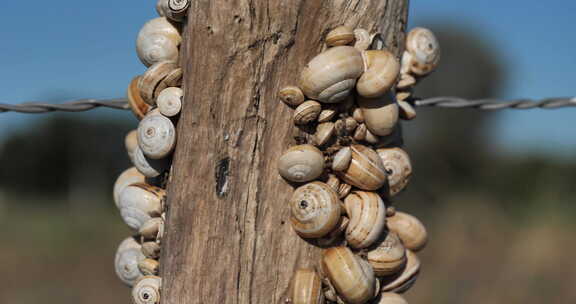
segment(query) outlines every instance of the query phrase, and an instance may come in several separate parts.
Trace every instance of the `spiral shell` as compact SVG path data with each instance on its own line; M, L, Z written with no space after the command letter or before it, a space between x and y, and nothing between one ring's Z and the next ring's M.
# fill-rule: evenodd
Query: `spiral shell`
M311 182L296 189L289 202L291 213L291 222L294 229L302 238L318 238L326 235L336 228L341 216L341 203L336 192L331 187L324 183L320 182Z
M412 167L409 155L403 150L399 148L382 148L376 150L382 160L385 169L388 175L388 181L389 195L393 196L397 194L405 188L409 182L412 174Z
M321 280L319 276L315 270L306 268L307 269L298 269L295 273L293 280L293 285L291 291L291 303L296 304L324 304L324 295L322 289L322 284Z
M353 43L355 39L354 31L350 27L344 26L339 26L330 31L327 35L325 39L327 46L331 47L338 46L349 45Z
M385 184L386 180L386 172L381 160L376 151L361 145L351 145L352 156L352 160L347 170L335 172L342 180L351 185L359 188L363 190L377 190Z
M391 291L393 292L402 293L406 291L413 286L419 275L420 269L420 261L416 254L409 250L406 250L406 256L407 260L405 266L401 272L393 276L383 278L381 290L385 292Z
M369 51L364 51L362 55L365 63L366 69L358 81L356 88L360 95L366 98L374 98L382 96L385 93L394 85L400 71L400 64L392 53L387 50L371 50Z
M311 145L305 144L307 145L299 145L289 148L280 158L278 164L278 169L281 176L290 181L295 182L307 182L316 179L323 173L324 167L324 158L322 152L317 148Z
M335 124L332 122L323 122L325 123L320 123L317 127L316 132L314 135L314 140L315 144L319 146L323 146L327 144L332 139L334 134L335 134Z
M167 170L169 166L169 162L165 160L167 159L156 160L148 158L144 155L140 147L136 147L134 151L133 160L134 165L140 173L147 177L152 178L157 177Z
M400 295L396 293L388 292L382 292L379 297L374 303L375 304L408 304L408 302Z
M349 166L352 160L352 151L350 147L344 147L341 149L334 155L332 163L332 169L335 171L342 171L346 170Z
M351 247L356 248L366 248L373 244L382 234L385 228L386 220L386 207L379 195L373 192L356 191L347 196L344 202L350 221L346 231L346 239Z
M333 174L328 174L328 177L326 183L329 186L335 191L337 192L339 188L340 184L340 182L338 178Z
M358 102L359 106L362 110L364 122L369 130L376 136L385 136L392 133L397 123L399 116L399 110L397 105L391 92L386 92L383 96L376 98L367 98L359 97Z
M352 189L352 186L348 184L344 183L342 183L339 185L338 194L340 199L342 199L348 196Z
M161 159L167 157L174 150L176 143L176 137L174 124L167 118L161 115L155 115L151 112L138 124L138 144L144 155L152 159Z
M413 216L404 212L396 211L394 215L387 218L387 226L389 230L397 234L405 247L413 251L418 251L423 249L427 242L427 232L425 227L420 220Z
M301 89L295 86L288 86L286 87L285 87L279 91L279 97L282 101L288 105L293 106L298 106L304 102L305 98L305 97Z
M406 50L411 54L410 67L410 71L414 74L420 76L426 75L433 71L438 65L440 58L440 48L439 43L433 32L428 29L417 27L408 32L406 43Z
M134 230L139 230L142 225L153 217L157 217L160 216L165 199L165 191L160 188L143 183L135 183L128 186L121 192L119 199L119 206L121 215L126 224Z
M149 21L143 26L138 35L136 44L136 48L138 56L144 65L148 67L158 62L165 61L165 60L174 61L178 60L179 54L179 48L182 38L178 29L164 17L159 17Z
M157 276L144 276L136 283L132 290L132 299L134 304L159 304L161 297L161 291L162 279Z
M323 237L316 240L316 244L319 246L324 247L332 246L343 240L343 236L349 224L349 220L346 216L341 216L339 222L334 230L333 230L327 235Z
M322 110L321 104L313 100L308 100L297 107L294 112L294 123L298 125L304 125L311 122L315 121L319 116Z
M113 191L113 195L114 201L117 207L119 207L119 203L120 195L125 188L130 185L134 183L141 183L145 182L145 176L140 173L135 167L131 167L120 174L116 181L114 185Z
M139 262L145 259L145 257L141 252L141 246L131 236L121 242L116 252L115 259L115 271L119 279L127 285L132 286L142 275L138 267Z
M141 260L138 264L138 268L142 274L146 276L153 275L157 275L159 271L159 262L153 259L146 258L146 259Z
M305 95L312 99L327 103L336 103L344 100L355 86L356 80L363 73L364 67L362 57L360 52L354 48L349 46L336 46L320 54L311 60L301 73L300 86Z
M158 95L157 102L158 108L161 114L167 117L173 117L179 114L181 110L182 106L183 90L178 87L169 87L161 91L162 92Z
M144 101L148 104L152 106L156 105L156 101L155 99L161 91L157 90L160 85L168 76L173 74L178 68L174 61L161 61L156 63L149 67L145 73L140 77L138 84L138 88L140 92L140 95ZM166 82L163 86L167 85Z
M138 87L139 81L140 83L141 76L135 76L130 83L127 90L127 96L129 105L131 110L138 120L142 119L150 110L151 106L145 102L140 93L140 89Z
M406 251L400 240L396 234L392 232L388 232L383 240L374 248L368 251L367 255L367 259L373 268L376 276L385 276L394 274L400 271L406 262Z
M157 13L161 16L166 17L173 21L178 22L182 22L184 19L191 2L191 0L158 0L156 7Z

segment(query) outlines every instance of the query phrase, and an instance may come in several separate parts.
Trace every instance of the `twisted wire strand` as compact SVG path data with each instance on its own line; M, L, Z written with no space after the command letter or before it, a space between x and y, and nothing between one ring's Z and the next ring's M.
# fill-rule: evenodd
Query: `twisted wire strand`
M569 107L576 107L576 97L548 98L536 101L529 99L517 99L505 101L494 99L485 99L471 100L455 97L434 97L422 99L417 98L413 100L414 105L418 107L428 107L451 108L455 109L468 108L483 110L524 109L532 109L536 108L545 109L555 109ZM82 99L56 104L37 102L29 102L18 104L12 104L0 103L0 113L9 112L14 112L34 114L53 112L79 112L86 111L101 107L124 110L129 110L128 100L124 98L118 98L114 99Z

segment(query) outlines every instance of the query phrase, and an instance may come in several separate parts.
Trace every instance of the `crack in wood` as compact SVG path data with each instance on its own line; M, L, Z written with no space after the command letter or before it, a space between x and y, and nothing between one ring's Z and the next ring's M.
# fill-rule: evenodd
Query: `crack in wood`
M216 193L218 197L225 197L228 192L229 186L228 176L229 177L230 158L226 157L218 161L215 172L216 184Z

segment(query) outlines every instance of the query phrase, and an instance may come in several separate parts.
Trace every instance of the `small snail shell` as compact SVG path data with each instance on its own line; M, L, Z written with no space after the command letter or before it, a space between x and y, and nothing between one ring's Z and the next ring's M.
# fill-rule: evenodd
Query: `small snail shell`
M156 218L152 218L147 221L140 227L139 231L139 235L141 235L144 239L151 240L156 240L161 229L161 226L165 225L164 224L163 219L160 217L154 217Z
M150 110L151 106L145 102L140 93L140 89L138 88L138 84L140 81L141 76L136 76L138 77L133 78L129 85L127 91L127 95L130 108L133 113L139 120L143 118Z
M414 75L423 76L428 74L436 68L440 59L440 47L438 41L432 31L419 27L418 27L411 30L408 34L406 40L406 50L412 55L410 59L410 70Z
M339 198L342 199L349 195L352 189L352 186L348 184L344 183L341 183L337 192L338 192Z
M167 117L173 117L179 114L181 110L182 104L183 90L178 87L169 87L160 92L158 96L157 101L158 108L161 114Z
M318 118L318 122L323 123L323 122L327 122L333 119L338 113L338 111L336 107L327 107L321 111Z
M147 258L142 260L138 263L138 267L141 273L146 276L151 275L157 275L159 271L159 262L153 259L152 259Z
M126 150L130 159L132 161L135 148L138 146L137 135L137 130L131 130L125 137L125 142L124 140Z
M171 20L177 22L182 22L186 16L187 10L190 5L190 0L158 0L156 7L157 13L161 16L167 17Z
M294 123L298 125L303 125L311 122L316 120L321 112L321 104L313 100L308 100L297 107L294 112Z
M350 249L346 247L333 247L326 249L323 253L323 257L322 261L324 270L327 276L339 295L346 303L355 304L360 304L365 303L374 297L376 284L376 280L372 268L369 263L354 255Z
M364 116L361 109L359 108L355 108L352 115L353 115L353 118L359 123L363 123L364 121Z
M148 68L146 72L142 75L138 83L138 89L140 90L140 94L143 100L150 105L154 106L156 103L155 99L158 93L156 90L162 81L171 73L178 68L174 61L161 61L154 64Z
M379 297L374 303L375 304L408 304L407 300L406 300L400 295L396 293L388 292L382 292Z
M391 134L398 120L399 112L398 107L391 92L388 92L379 98L367 98L359 97L358 102L359 106L362 110L364 122L369 130L376 136L385 136Z
M355 39L354 31L350 28L346 26L339 26L328 33L325 40L328 47L332 47L336 46L349 45L353 43Z
M356 88L360 95L367 98L375 98L381 96L391 88L394 84L400 71L400 64L392 53L387 50L371 50L369 51L364 51L362 54L365 64L366 69L358 81Z
M385 276L394 274L400 271L406 262L406 251L400 240L396 234L392 232L388 232L384 240L377 244L377 247L367 252L367 260L372 266L376 276Z
M427 242L427 233L426 229L420 220L413 216L404 212L396 211L394 215L387 218L387 224L388 230L396 233L399 237L405 247L413 251L418 251L424 248Z
M144 176L152 178L157 177L167 170L169 166L169 162L166 161L166 159L158 160L151 159L146 157L143 153L139 146L134 151L134 155L133 162L138 171L144 175Z
M364 51L368 49L372 43L372 36L367 30L363 29L355 29L354 31L355 39L356 43L355 41L354 47L360 51Z
M358 124L358 123L355 119L351 117L348 117L344 120L345 124L345 128L347 132L351 134L357 128Z
M119 197L119 202L120 212L125 223L134 230L139 230L142 225L153 217L158 217L161 213L165 198L165 191L160 188L143 183L135 183L124 188Z
M408 89L412 87L416 84L416 79L412 76L409 74L401 74L400 80L399 81L396 86L397 89Z
M279 91L279 98L285 103L291 106L297 106L303 103L305 99L303 92L298 87L294 86L289 86L285 87Z
M291 304L324 304L324 295L322 289L322 283L320 278L316 271L312 269L298 269L295 274L293 280L293 285L291 291Z
M181 87L182 83L182 79L183 73L181 68L176 68L167 74L167 76L160 82L158 86L154 91L155 96L159 95L163 90L169 87Z
M405 101L410 97L412 96L412 92L408 91L397 91L396 94L396 98L397 102L400 101ZM399 114L402 115L402 113Z
M340 184L340 182L338 178L333 174L328 174L328 178L326 182L326 184L332 188L333 190L337 192L339 188Z
M116 181L114 185L113 192L114 201L117 207L119 207L119 203L120 195L125 188L130 185L134 183L145 183L145 176L140 173L135 167L131 167L120 174Z
M132 299L134 304L160 304L162 279L157 276L144 276L137 281L132 290Z
M367 129L366 125L363 123L359 125L355 130L353 137L356 141L363 141L366 139Z
M403 150L399 148L382 148L376 150L382 160L385 169L388 175L389 196L394 196L404 189L409 182L412 174L412 167L409 155Z
M119 279L129 286L133 286L134 284L142 275L138 267L139 262L145 259L144 255L141 252L141 246L131 236L121 242L116 252L115 259L115 271Z
M164 116L155 114L151 112L142 120L140 122L138 126L138 144L143 153L149 158L154 159L161 159L167 157L174 150L176 143L176 134L174 125L169 119Z
M323 173L324 167L324 157L321 151L317 148L308 144L303 145L299 145L289 148L280 158L278 164L278 169L281 176L290 181L295 182L307 182L316 179Z
M327 144L333 136L335 132L335 124L332 122L323 122L325 123L320 123L317 127L316 132L314 135L314 142L319 146L323 146Z
M373 134L367 128L366 133L366 135L364 139L367 142L372 144L376 144L379 143L380 140L379 137Z
M371 245L381 236L386 224L386 208L383 201L378 194L372 192L356 191L347 196L344 202L350 221L346 231L346 239L351 247L356 248L365 248Z
M157 260L160 256L160 252L161 248L159 244L153 241L149 241L151 242L146 242L142 243L142 252L144 256L150 259L154 259Z
M342 171L346 170L349 166L351 162L352 158L352 152L350 148L351 147L344 147L341 149L334 155L332 165L332 169L335 171Z
M407 259L406 264L402 271L398 274L387 278L383 278L382 285L382 291L386 292L391 291L399 293L403 293L413 286L419 274L420 268L420 261L416 254L409 250L406 250L406 257Z
M336 103L345 99L356 84L356 80L363 73L364 69L362 57L360 52L354 48L349 46L338 46L329 49L313 58L303 70L301 74L300 82L300 86L305 95L312 99L328 103Z
M320 182L311 182L296 189L289 202L291 213L291 222L294 229L302 238L318 238L326 235L336 228L339 222L341 215L341 203L336 192L331 187L324 183Z
M138 56L144 65L148 67L158 62L167 60L172 61L177 61L179 54L179 46L182 40L181 35L178 29L164 17L159 17L149 21L143 26L138 35L137 39L136 48Z
M377 152L367 147L360 145L351 145L352 156L352 160L349 167L344 171L335 172L341 179L350 185L355 186L363 190L377 190L385 184L386 180L386 173L382 161Z
M409 103L405 101L399 99L397 102L399 107L399 117L404 120L411 120L415 118L416 118L416 111L414 107Z

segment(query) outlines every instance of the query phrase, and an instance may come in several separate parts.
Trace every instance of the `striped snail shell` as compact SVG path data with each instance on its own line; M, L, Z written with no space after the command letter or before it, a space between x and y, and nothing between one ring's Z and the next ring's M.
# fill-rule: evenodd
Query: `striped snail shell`
M352 159L350 164L346 170L342 171L337 171L336 173L342 180L351 185L359 188L363 190L377 190L385 184L387 176L381 160L376 151L362 145L351 145Z
M179 47L182 39L179 30L170 22L164 17L160 17L151 20L144 24L137 37L136 48L138 56L144 65L148 67L158 62L167 60L174 61L178 60L179 54Z
M140 95L145 102L152 106L156 105L156 98L161 91L157 90L160 85L168 76L173 74L179 69L175 61L159 61L148 68L144 74L140 77L138 84L138 88L140 91Z
M154 114L157 112L151 112L142 120L141 120L138 126L138 145L146 157L153 159L159 159L166 158L174 150L176 143L176 134L174 125L171 120L162 115Z
M409 155L405 151L400 148L382 148L376 150L382 160L384 166L388 175L388 181L389 195L394 196L403 190L409 182L412 174L412 167Z
M316 129L316 133L314 135L314 143L318 146L323 146L330 142L333 137L335 133L335 124L332 122L325 122L319 124Z
M160 304L162 279L157 276L144 276L137 281L132 290L132 299L134 304Z
M358 101L359 107L361 108L366 126L375 136L385 136L392 133L397 123L399 116L399 111L397 103L395 101L394 97L390 91L377 98L366 98L359 96Z
M134 183L141 183L145 182L145 176L140 173L135 167L131 167L120 174L116 181L114 185L113 192L114 201L117 207L119 207L119 201L120 195L125 188L130 185Z
M322 283L320 278L316 271L308 268L303 269L298 269L295 273L293 280L293 283L291 291L291 304L324 304L324 294L322 290Z
M351 247L356 248L367 248L380 238L385 228L386 220L386 208L383 201L378 194L372 192L356 191L347 196L344 202L350 221L346 231L346 239Z
M327 35L325 39L326 44L330 47L346 45L350 45L355 41L355 37L354 32L350 27L346 26L339 26L330 31Z
M134 230L139 230L142 225L153 217L157 217L160 216L165 199L165 191L160 188L143 183L136 183L128 186L121 192L119 200L120 213L125 223Z
M297 125L304 125L314 121L318 118L322 110L321 104L316 101L312 100L308 100L298 106L295 110L293 116L294 123Z
M158 108L161 114L167 117L173 117L179 114L181 110L182 106L183 90L178 87L168 87L160 92L159 97L158 95L157 102Z
M393 216L387 217L387 224L388 230L396 233L406 248L416 252L423 249L427 242L427 232L425 227L420 220L413 216L404 212L396 211Z
M418 257L410 250L406 250L406 257L407 259L406 264L402 271L395 275L389 277L383 278L382 285L382 291L386 292L390 291L398 293L402 293L406 291L411 288L417 279L419 275L420 267L420 261Z
M399 294L391 292L383 292L374 303L375 304L408 304L407 300Z
M341 203L336 192L331 187L324 183L316 181L302 186L296 189L289 202L291 213L291 221L293 229L303 238L319 238L326 235L336 228L339 223L341 215Z
M376 247L368 251L367 255L367 259L373 268L376 276L385 276L394 274L400 271L406 262L406 251L400 240L396 234L392 232L388 232L383 240L378 243Z
M410 72L419 76L425 76L434 70L438 65L440 58L440 48L439 43L433 32L426 28L416 27L409 32L406 39L406 50L409 64Z
M332 163L332 169L335 171L342 171L346 170L349 166L352 160L352 150L348 147L344 147L341 149L334 155Z
M370 50L362 53L366 69L358 81L356 88L360 95L367 98L374 98L382 96L385 93L394 85L400 71L400 64L389 50Z
M141 76L137 76L132 79L127 90L127 96L129 104L131 110L138 120L140 120L151 110L151 105L145 102L140 93L140 89L138 87L139 81L140 83Z
M173 21L178 22L182 22L184 19L191 2L191 0L158 0L156 7L156 10L159 15L166 17Z
M289 148L280 158L278 162L278 169L281 176L290 181L295 182L307 182L318 178L323 172L325 163L323 154L320 150L312 145L307 144L303 145L299 145Z
M282 88L279 92L279 97L282 101L288 105L293 106L298 106L304 102L305 98L305 97L301 89L295 86L289 86Z
M138 267L139 262L145 259L145 256L142 254L140 245L134 238L130 237L121 242L116 252L115 259L115 271L119 279L127 285L132 286L142 275Z
M158 177L168 169L170 164L167 159L163 159L159 160L151 159L145 156L139 146L134 151L134 155L133 161L134 165L140 173L147 177L151 178Z

